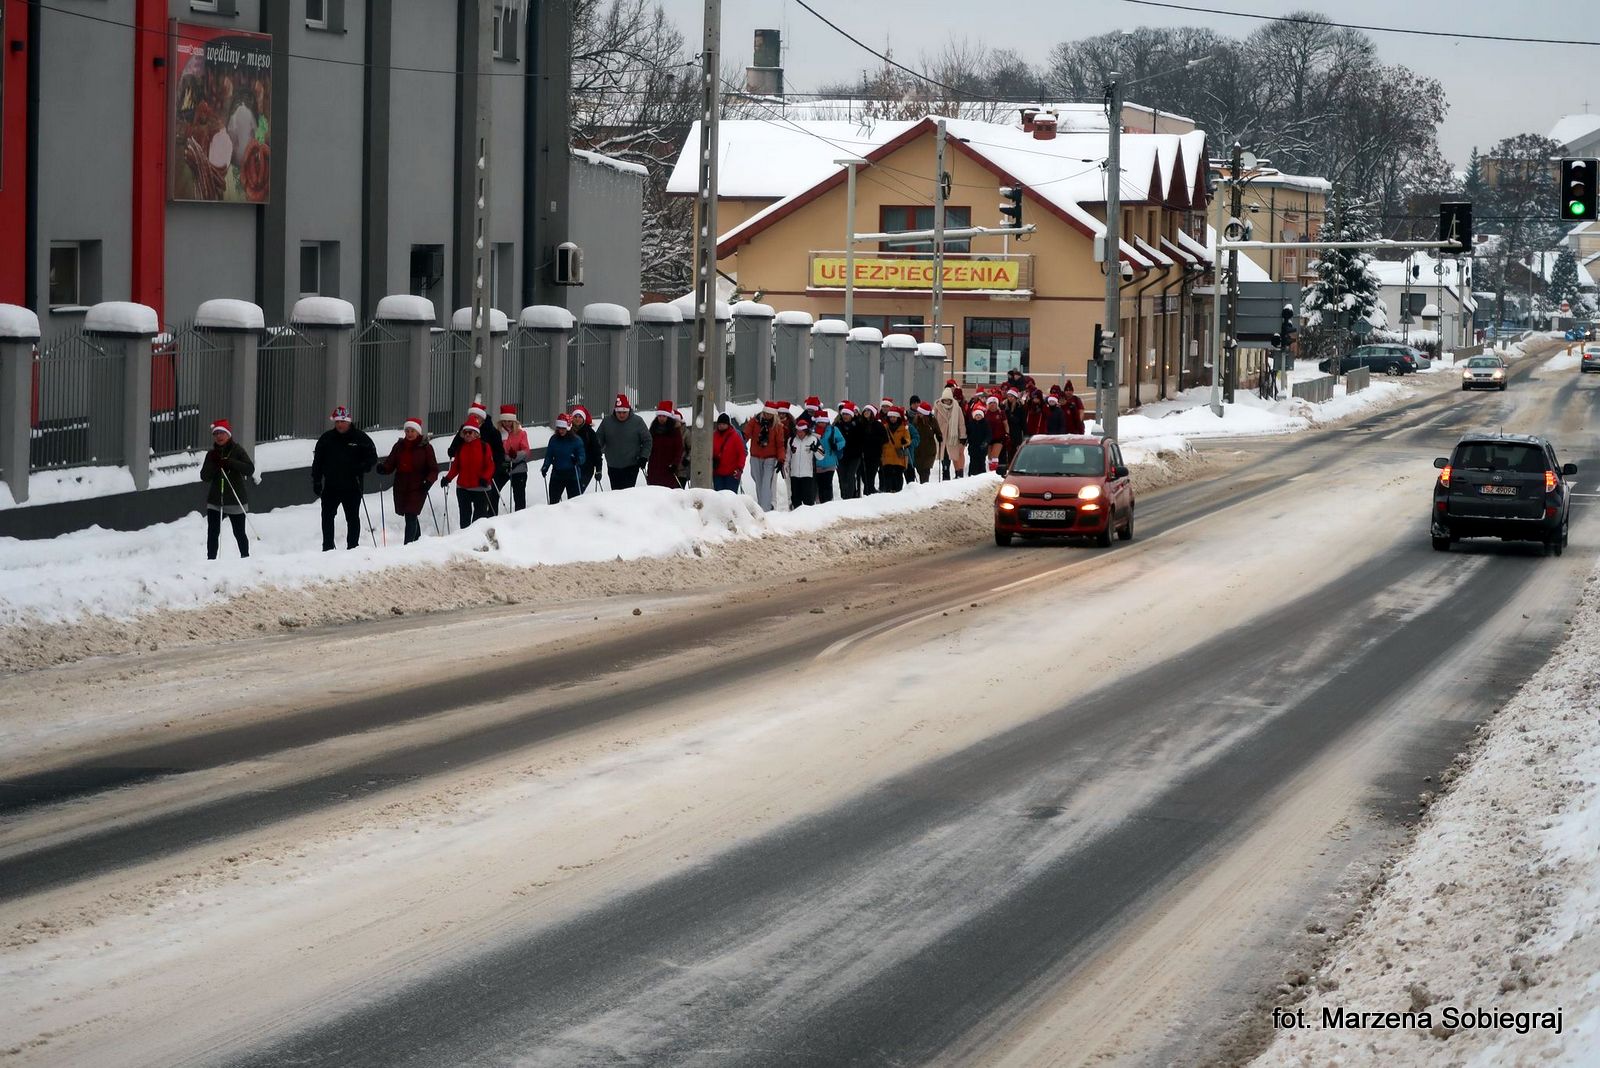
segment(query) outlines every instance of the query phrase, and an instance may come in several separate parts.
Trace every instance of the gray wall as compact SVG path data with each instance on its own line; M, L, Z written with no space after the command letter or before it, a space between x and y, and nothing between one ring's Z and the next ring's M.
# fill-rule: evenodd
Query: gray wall
M634 311L641 298L641 235L643 176L596 164L574 154L570 167L571 239L584 250L585 285L569 291L568 306L575 311L589 303L615 303Z
M130 99L134 57L127 29L36 6L32 15L40 20L40 112L38 180L38 313L45 336L73 328L82 323L82 315L56 316L48 315L48 266L51 241L100 241L100 300L127 300L131 292L131 216L132 130ZM133 21L133 0L63 0L50 5L124 23ZM23 151L24 145L7 145L7 151Z
M502 277L498 292L492 294L491 303L515 319L520 309L518 300L513 299L508 307L500 294L509 292L514 298L521 292L521 254L523 231L523 176L525 136L524 88L520 77L494 77L492 81L493 148L491 233L496 244L511 246L508 256L502 256L499 267ZM493 67L497 73L527 71L526 38L524 33L518 43L519 53L516 61L494 60Z

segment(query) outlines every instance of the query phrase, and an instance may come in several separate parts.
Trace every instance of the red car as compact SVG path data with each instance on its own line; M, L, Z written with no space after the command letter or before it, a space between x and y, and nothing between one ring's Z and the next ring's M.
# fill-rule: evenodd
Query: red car
M1006 547L1017 534L1026 539L1042 537L1092 537L1102 547L1111 545L1113 532L1120 540L1132 540L1135 503L1129 472L1115 439L1088 435L1036 435L1028 439L1013 458L995 501L995 542Z

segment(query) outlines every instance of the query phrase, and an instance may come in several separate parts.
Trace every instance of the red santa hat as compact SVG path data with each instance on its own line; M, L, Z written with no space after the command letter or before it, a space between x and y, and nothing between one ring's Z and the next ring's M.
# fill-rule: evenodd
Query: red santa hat
M816 424L820 426L831 422L831 418L828 412L824 409L818 409L813 418Z
M1046 403L1051 406L1060 406L1060 401L1059 396L1053 393L1046 398Z
M796 420L796 430L809 430L811 425L810 420L803 415Z
M210 425L210 431L214 434L220 431L227 434L231 437L232 433L231 426L228 420L224 419L217 419Z
M1061 385L1057 383L1053 383L1049 389L1049 394L1059 394L1061 391Z
M786 411L788 406L780 401L773 399L765 402L763 407L764 411L776 414Z
M681 420L681 415L670 400L661 400L657 405L655 411L657 416L665 416L677 420Z
M476 433L480 433L480 422L475 418L470 418L464 422L460 428L461 432L465 432L470 431Z
M487 417L487 411L484 405L480 402L475 402L468 408L468 418L476 418L480 422Z
M842 400L837 407L841 411L847 410L853 412L857 411L857 405L852 400Z
M926 416L932 415L933 411L932 405L925 401L919 403L916 407L916 411L920 414Z
M502 404L499 409L499 413L497 417L497 421L504 421L509 418L515 420L517 417L517 410L515 405L511 404Z
M625 394L617 394L614 404L614 411L632 411L632 406L631 402Z
M821 409L822 405L818 396L810 396L805 399L804 406L805 410L809 412L815 412Z
M421 420L415 417L410 417L402 424L402 432L409 430L415 430L420 434L424 432L424 428Z
M575 405L572 410L571 416L581 416L586 423L592 423L592 419L589 412L585 406L581 405Z
M861 412L868 414L876 414L879 412L879 408L871 403L868 403L861 407Z
M1015 388L1006 389L1005 396L1008 398L1021 398L1021 393Z
M555 429L562 430L570 429L571 424L566 415L557 415L554 422Z
M891 404L886 404L883 409L883 414L887 417L901 418L904 413L899 407Z
M347 406L339 405L331 413L330 420L336 422L340 421L353 422L350 412Z
M958 386L957 380L953 378L949 378L944 384L946 387L955 388Z
M999 398L992 394L987 396L986 401L985 400L986 405L999 406Z
M886 409L895 405L895 402L893 398L886 396L881 399L881 407Z

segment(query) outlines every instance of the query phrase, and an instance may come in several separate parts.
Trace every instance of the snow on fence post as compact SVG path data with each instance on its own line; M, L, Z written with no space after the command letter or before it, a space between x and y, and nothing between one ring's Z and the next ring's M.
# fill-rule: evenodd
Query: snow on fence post
M0 429L0 470L15 502L22 503L28 499L29 488L33 351L40 337L37 315L29 309L0 303Z
M145 490L149 487L152 362L152 340L160 331L159 317L153 308L132 302L104 302L91 306L85 317L84 333L103 342L106 349L120 351L123 362L124 392L123 456L136 490Z
M404 338L406 353L406 379L404 412L402 418L418 417L426 419L429 411L431 379L432 329L438 318L431 300L411 294L397 294L381 297L374 314L374 320ZM460 418L463 413L453 413L451 418ZM357 419L363 419L362 413L356 412ZM335 402L349 404L349 399Z
M197 330L216 335L229 349L226 392L227 413L222 413L231 422L233 439L253 455L257 444L257 358L260 335L265 328L264 313L259 306L242 300L214 299L202 302L196 312L194 325ZM201 419L217 419L218 413L202 413Z
M849 328L843 320L823 319L811 327L811 370L809 394L817 394L825 406L831 406L846 398L845 345Z
M773 322L773 345L775 361L773 389L779 397L800 400L811 394L810 354L806 342L813 322L808 312L784 311L776 315ZM826 399L825 403L832 403L832 399Z
M751 301L740 301L731 308L734 330L734 363L731 399L737 403L773 398L773 325L774 309L769 306Z
M881 345L882 375L884 395L890 396L901 406L908 404L909 398L915 390L912 384L914 355L917 343L913 335L902 333L892 333L884 337Z
M352 404L353 337L357 320L353 304L339 298L320 296L311 296L298 299L291 312L290 323L315 344L320 344L324 359L321 394L323 419L339 404ZM319 435L324 424L320 421L315 426Z
M847 334L845 348L845 396L860 405L869 403L877 404L883 394L881 358L883 334L873 327L855 327Z
M692 397L685 396L678 389L678 336L682 326L682 315L678 308L666 303L654 303L641 306L636 315L637 326L634 335L634 358L637 369L642 404L649 406L664 399L671 400L680 409L692 403Z
M937 342L922 342L916 348L911 392L930 404L938 400L942 392L942 383L948 379L945 370L947 354L944 346Z
M571 313L558 306L537 305L524 308L519 317L519 328L532 343L519 345L519 358L524 359L523 378L526 403L540 412L539 418L523 420L532 424L553 426L555 413L566 411L573 386L568 379L568 356L575 320Z
M632 315L625 307L608 303L585 304L582 313L585 334L595 342L584 356L588 383L604 382L604 386L590 388L599 395L590 398L588 405L597 418L603 412L610 412L616 394L626 394L637 409L639 401L637 381L629 382L628 366L629 336L632 325ZM602 378L595 378L595 369L589 361L601 360Z

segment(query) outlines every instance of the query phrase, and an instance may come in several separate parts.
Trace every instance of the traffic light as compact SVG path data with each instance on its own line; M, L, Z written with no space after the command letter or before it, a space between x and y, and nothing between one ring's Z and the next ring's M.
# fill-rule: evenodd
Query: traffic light
M1442 202L1439 208L1440 217L1438 241L1455 241L1455 248L1441 250L1442 253L1471 254L1473 239L1472 228L1472 205L1468 202Z
M1561 164L1561 214L1564 220L1595 220L1597 216L1597 205L1595 195L1595 178L1598 160L1585 158L1581 159L1562 159Z
M1272 342L1275 349L1287 349L1292 344L1294 335L1297 331L1297 327L1295 323L1295 313L1293 305L1287 303L1282 306L1280 314L1280 327L1278 332L1273 335Z
M1001 226L1020 228L1023 224L1023 209L1022 205L1023 189L1019 186L1000 187L1000 195L1005 199L999 206L1002 219Z
M1098 360L1114 360L1116 353L1116 332L1105 332L1102 325L1097 323L1094 328L1094 350L1092 358Z

